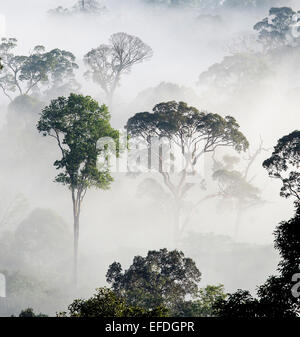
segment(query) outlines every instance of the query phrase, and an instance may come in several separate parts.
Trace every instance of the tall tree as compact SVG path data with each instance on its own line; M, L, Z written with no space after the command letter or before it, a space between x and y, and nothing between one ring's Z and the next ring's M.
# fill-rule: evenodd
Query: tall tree
M268 170L270 177L281 179L283 184L280 195L287 198L291 196L295 197L296 212L293 218L288 221L281 222L274 232L275 236L275 248L280 251L281 259L278 266L279 275L269 277L264 284L259 287L257 291L258 299L253 299L249 292L240 290L236 293L232 294L225 300L220 300L216 305L216 311L219 316L226 317L239 317L248 318L257 317L280 318L299 317L300 313L300 288L299 283L300 275L299 271L300 263L300 206L299 193L300 189L299 178L300 154L300 131L295 131L290 134L281 138L275 147L271 157L264 162L263 166Z
M62 97L52 100L50 105L44 108L37 126L39 132L46 136L53 137L56 141L62 155L61 159L55 161L54 166L62 172L57 175L55 181L67 186L71 191L73 207L74 227L74 278L77 283L77 272L79 229L79 221L82 203L88 189L92 187L104 189L108 189L113 179L110 174L108 168L102 169L97 165L98 156L107 156L105 150L101 149L97 146L98 141L103 137L110 137L118 144L119 133L110 126L110 115L105 105L100 106L92 97L72 94L68 98Z
M116 89L120 83L121 77L126 73L130 72L133 66L146 60L152 57L152 49L139 38L122 32L111 35L109 44L102 44L97 48L90 50L84 57L84 61L89 69L85 75L99 85L106 95L109 103L111 103Z
M181 213L183 206L183 201L190 189L196 185L202 187L204 172L197 166L200 159L207 153L214 154L217 148L222 147L230 147L239 152L247 149L249 145L247 140L243 134L239 131L239 125L233 117L227 116L224 118L217 114L201 112L183 102L170 101L166 103L161 103L155 106L152 113L146 112L137 113L128 120L126 127L131 138L141 138L146 142L148 149L148 168L157 170L162 175L165 186L171 194L174 202L174 234L176 242L179 239L182 228ZM183 164L178 173L172 168L163 168L163 162L167 160L167 157L173 158L180 153L184 160ZM152 145L155 138L167 140L167 146L172 149L170 155L163 155L162 144L155 154L155 149ZM159 164L158 166L151 162L151 157L156 154ZM190 181L189 177L196 177L197 183ZM207 196L206 199L214 196Z

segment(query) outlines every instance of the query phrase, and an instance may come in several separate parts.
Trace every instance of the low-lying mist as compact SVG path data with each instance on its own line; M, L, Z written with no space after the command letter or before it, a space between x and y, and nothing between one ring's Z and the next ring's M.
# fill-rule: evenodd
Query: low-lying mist
M76 1L68 0L27 1L3 0L0 9L6 20L6 32L2 33L3 37L18 39L16 51L19 55L29 55L36 45L44 45L48 51L57 48L73 52L79 67L75 78L80 85L79 93L91 96L102 104L109 102L100 86L86 78L87 65L82 60L90 50L108 42L112 33L123 32L136 36L152 48L153 57L133 67L131 71L123 75L109 108L113 127L123 132L128 119L138 112L150 112L157 103L172 101L183 101L199 110L236 118L241 130L250 143L249 151L240 154L232 149L219 149L216 153L216 160L226 166L226 156L239 157L233 169L243 173L252 159L247 182L257 189L258 203L239 212L237 198L234 202L216 198L208 199L191 213L180 241L175 244L173 238L173 213L168 202L170 198L162 177L159 173L130 174L126 172L112 172L114 180L109 191L90 189L84 199L80 221L79 266L79 280L77 289L72 286L73 222L71 194L67 187L53 182L57 172L53 164L61 155L55 141L38 133L36 126L41 111L52 99L39 94L33 95L34 103L25 97L12 102L0 91L0 149L1 153L0 180L0 271L7 275L7 299L0 298L0 316L17 315L23 308L32 307L37 311L52 315L66 308L74 298L91 295L95 288L106 285L105 275L110 264L117 260L127 268L135 255L146 255L149 250L164 248L181 250L195 261L202 274L202 284L224 284L227 293L242 287L253 291L271 274L275 273L278 255L273 246L273 231L278 223L289 218L293 211L293 203L279 196L280 182L269 178L261 163L270 156L278 139L296 129L300 120L298 109L300 101L299 48L286 47L280 52L266 53L257 41L258 32L252 29L256 23L266 17L272 4L247 10L243 8L208 8L152 6L144 1L114 0L101 2L107 9L99 14L52 15L47 11L58 7L71 8ZM205 168L206 190L191 191L186 200L186 211L191 210L191 201L200 199L218 190L218 184L212 177L213 162L208 157ZM295 11L299 9L296 1L274 1L274 6L292 6ZM13 100L18 96L17 92L12 92Z

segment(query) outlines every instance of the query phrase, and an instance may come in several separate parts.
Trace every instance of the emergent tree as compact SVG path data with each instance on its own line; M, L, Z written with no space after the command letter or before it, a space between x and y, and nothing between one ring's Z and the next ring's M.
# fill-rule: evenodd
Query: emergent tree
M203 181L204 173L198 165L199 159L207 153L214 154L218 147L230 147L239 152L244 151L248 148L249 144L245 137L239 130L239 125L233 117L227 116L224 118L217 114L199 111L183 102L170 101L166 103L161 103L155 106L152 113L146 112L138 113L128 120L126 127L131 138L141 138L147 145L149 150L148 159L148 167L157 170L163 177L164 183L172 196L174 207L174 227L175 242L180 236L183 224L181 220L181 212L183 208L183 202L189 190L196 185L203 186ZM159 159L159 167L155 167L149 158L153 158L153 148L152 143L154 138L164 139L171 150L169 157L173 159L180 154L184 160L182 168L177 173L172 167L173 163L170 168L164 168L163 163L168 157L163 155L162 144L157 152L157 156ZM207 196L203 200L209 198L215 196ZM193 182L188 178L192 178Z
M130 35L123 32L119 32L110 36L109 44L102 44L98 47L90 51L85 55L84 60L85 63L89 69L86 73L87 78L89 78L99 85L106 95L109 103L112 103L113 96L117 87L120 83L121 78L123 74L130 72L133 66L146 60L152 57L152 49L139 38L135 36Z
M53 137L56 141L62 155L61 159L55 161L54 166L59 170L63 171L57 175L55 181L67 186L71 191L73 207L74 227L74 278L77 283L77 268L78 252L79 230L79 221L82 203L88 189L92 187L103 189L108 189L113 180L107 167L104 169L98 165L99 156L107 156L105 149L100 150L97 144L101 137L111 137L118 146L119 132L113 129L110 124L110 116L107 107L104 105L100 106L92 97L72 94L67 98L61 97L51 101L50 105L44 108L37 126L39 132L46 136Z

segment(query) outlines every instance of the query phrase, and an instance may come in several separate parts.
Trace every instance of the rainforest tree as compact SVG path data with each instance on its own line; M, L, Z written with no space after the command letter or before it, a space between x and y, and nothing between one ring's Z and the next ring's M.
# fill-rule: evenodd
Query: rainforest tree
M69 305L68 309L68 313L63 312L58 315L60 317L67 317L65 316L74 317L125 317L166 317L168 310L163 307L158 307L151 309L144 309L144 308L127 304L124 298L120 296L112 290L105 288L99 288L96 293L90 298L86 300L78 299L73 301L73 303Z
M126 127L131 138L144 141L148 149L148 168L157 170L162 175L165 186L171 194L174 206L173 210L174 214L174 230L175 242L179 239L182 229L183 223L180 218L184 200L189 190L195 186L203 186L203 180L204 172L200 172L202 168L199 162L205 154L214 154L217 149L227 147L232 148L238 152L245 151L249 145L247 140L243 134L239 131L239 125L233 117L229 116L223 117L217 114L199 111L183 102L170 101L169 102L157 104L153 109L153 113L145 112L141 112L136 114L128 120ZM162 140L167 143L166 147L172 150L167 153L163 150L164 144L160 145L158 150L155 151L153 144L155 139ZM182 158L181 166L176 172L173 164L175 156L180 154ZM157 156L159 164L155 166L152 160L153 154ZM216 195L204 197L204 199L210 198ZM164 164L164 162L169 162L169 166Z
M299 176L300 156L300 131L295 131L278 140L278 142L270 158L264 161L263 165L268 171L270 177L280 179L283 184L280 195L284 197L294 197L296 211L294 216L288 221L281 222L274 232L275 236L275 248L280 252L281 260L277 268L279 275L269 277L264 284L259 287L257 291L258 299L253 299L249 292L240 290L235 293L230 295L226 300L222 299L216 303L215 307L217 315L224 317L239 317L248 318L257 317L280 318L298 317L300 313L300 224Z
M79 67L75 62L75 56L70 52L64 50L56 49L46 52L45 47L40 45L36 46L29 56L21 55L17 55L13 52L17 46L17 40L13 38L2 38L0 46L0 56L4 65L4 69L0 77L0 86L4 94L12 101L12 96L16 91L18 95L28 95L34 93L41 93L42 89L47 93L59 88L60 92L66 88L73 89L79 87L75 79L74 70Z
M159 306L163 306L168 308L172 312L185 300L186 296L195 297L198 293L198 285L201 279L201 273L192 259L186 258L182 252L177 250L169 251L165 248L158 251L149 251L146 257L136 256L131 266L123 272L122 267L120 263L115 262L110 266L106 276L108 283L112 285L112 289L119 295L124 297L129 304L146 308L151 308Z
M88 52L84 57L84 61L89 70L85 73L87 77L99 85L106 95L109 103L111 103L116 89L120 83L121 77L126 73L130 72L133 66L146 60L152 57L152 49L139 38L122 32L111 35L109 44L102 44L98 47Z
M271 157L263 162L263 167L268 171L270 178L280 179L282 183L280 195L286 198L293 197L295 198L295 202L299 205L300 201L300 135L300 131L297 130L285 136L280 139L275 147Z
M56 140L59 149L61 153L61 158L55 161L54 165L56 169L62 171L56 176L55 181L68 187L71 192L73 206L74 228L74 279L77 283L77 268L78 252L79 230L79 221L82 203L88 189L92 187L103 189L108 189L113 179L111 176L108 168L102 169L97 164L99 156L108 156L104 149L100 149L97 145L99 140L104 137L110 137L118 143L119 133L110 126L110 116L107 107L104 105L100 106L92 97L72 94L67 98L61 97L51 101L50 105L44 108L37 126L39 132Z
M272 7L269 11L269 15L265 18L259 22L255 24L254 29L259 33L258 37L258 41L263 45L265 50L268 50L289 45L299 45L300 27L300 12L295 12L292 8L286 7Z

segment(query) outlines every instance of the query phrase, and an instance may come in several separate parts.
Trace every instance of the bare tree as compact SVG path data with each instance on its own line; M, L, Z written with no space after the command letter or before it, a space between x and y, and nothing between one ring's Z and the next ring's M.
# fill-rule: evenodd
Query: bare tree
M152 49L139 38L122 32L111 35L109 44L102 44L97 48L93 49L84 56L84 61L89 69L86 73L86 76L98 84L105 93L110 105L112 102L113 96L117 87L120 83L121 77L124 73L129 73L134 65L142 62L152 57L153 54Z

